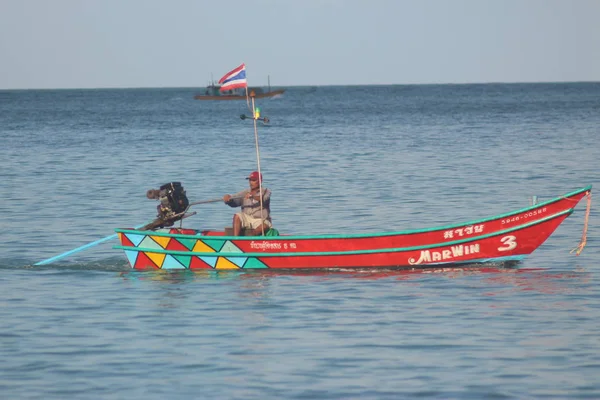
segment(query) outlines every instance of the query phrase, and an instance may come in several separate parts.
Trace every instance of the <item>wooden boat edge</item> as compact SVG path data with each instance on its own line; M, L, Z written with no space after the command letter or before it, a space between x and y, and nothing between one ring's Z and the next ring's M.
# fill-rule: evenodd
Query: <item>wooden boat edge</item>
M115 245L112 249L118 249L128 251L145 252L183 256L238 257L258 257L262 258L269 257L297 257L320 256L357 255L391 253L429 249L433 249L441 247L454 246L489 238L504 235L547 222L563 216L567 217L574 212L574 208L568 209L534 221L529 222L506 229L485 234L470 237L454 241L428 244L409 247L383 248L373 249L319 252L289 252L285 253L281 252L271 253L265 252L257 253L243 252L245 253L233 252L205 252L183 251L172 250L153 248L145 248ZM148 231L130 231L133 233L138 233L147 232L148 235L157 236L156 232ZM225 237L221 236L218 240L224 240L233 239L238 240L243 237ZM288 239L290 237L273 237L274 240ZM246 239L256 240L258 237L251 237ZM190 235L179 235L185 237L190 237ZM548 237L553 233L551 232L546 236ZM167 234L166 236L175 236Z
M477 220L468 221L466 222L429 228L416 229L400 231L395 231L368 233L336 234L310 235L288 235L276 237L279 239L288 240L319 239L347 239L377 237L416 234L434 232L453 229L460 227L480 224L495 220L509 217L513 215L519 214L557 202L580 194L584 195L592 189L592 184L588 186L574 190L561 196L556 197L527 207L501 214ZM121 233L138 234L148 232L154 236L177 237L182 237L189 238L198 236L204 239L208 237L201 235L192 235L150 231L142 231L134 229L118 228L114 232ZM233 239L242 241L247 240L257 240L256 236L238 236L234 237L228 236L219 236L219 239ZM259 237L267 241L268 237ZM581 200L580 198L575 205Z

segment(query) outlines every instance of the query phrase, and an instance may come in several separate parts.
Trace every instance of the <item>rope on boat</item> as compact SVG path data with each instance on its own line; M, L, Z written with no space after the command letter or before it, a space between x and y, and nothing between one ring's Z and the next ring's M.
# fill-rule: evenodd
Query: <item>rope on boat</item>
M592 196L591 191L588 191L587 196L587 205L582 236L582 237L578 246L570 251L570 253L575 252L578 257L583 250L587 242L587 232L590 212L591 206L591 202Z

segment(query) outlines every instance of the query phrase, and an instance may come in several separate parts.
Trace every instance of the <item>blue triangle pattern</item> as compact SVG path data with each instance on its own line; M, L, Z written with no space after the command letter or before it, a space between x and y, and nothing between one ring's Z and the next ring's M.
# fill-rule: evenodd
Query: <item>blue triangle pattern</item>
M170 255L166 255L165 260L164 260L162 265L162 269L187 269L183 265L172 256Z
M215 268L215 267L217 260L218 257L199 257L200 259L208 264L213 268Z
M125 249L125 253L128 260L132 268L136 267L135 266L135 264L139 252L138 251L126 250Z
M124 234L136 247L140 245L138 244L147 236L138 234L126 233L128 234Z
M240 268L242 268L244 264L248 257L226 257L227 261L228 260Z

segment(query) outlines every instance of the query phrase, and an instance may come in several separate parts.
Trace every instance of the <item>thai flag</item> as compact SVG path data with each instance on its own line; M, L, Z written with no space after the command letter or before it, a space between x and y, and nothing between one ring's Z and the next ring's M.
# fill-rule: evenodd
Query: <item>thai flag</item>
M246 77L245 64L243 64L238 67L224 75L219 81L218 83L221 84L220 91L229 90L239 88L247 88L247 81Z

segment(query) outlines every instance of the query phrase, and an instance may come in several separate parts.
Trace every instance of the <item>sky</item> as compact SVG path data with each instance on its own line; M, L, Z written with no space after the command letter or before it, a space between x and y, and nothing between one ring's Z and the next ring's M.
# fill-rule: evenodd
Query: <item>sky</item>
M202 87L242 63L246 63L248 83L254 86L265 86L270 78L271 86L462 83L600 81L600 0L228 0L0 0L0 89L179 87Z

